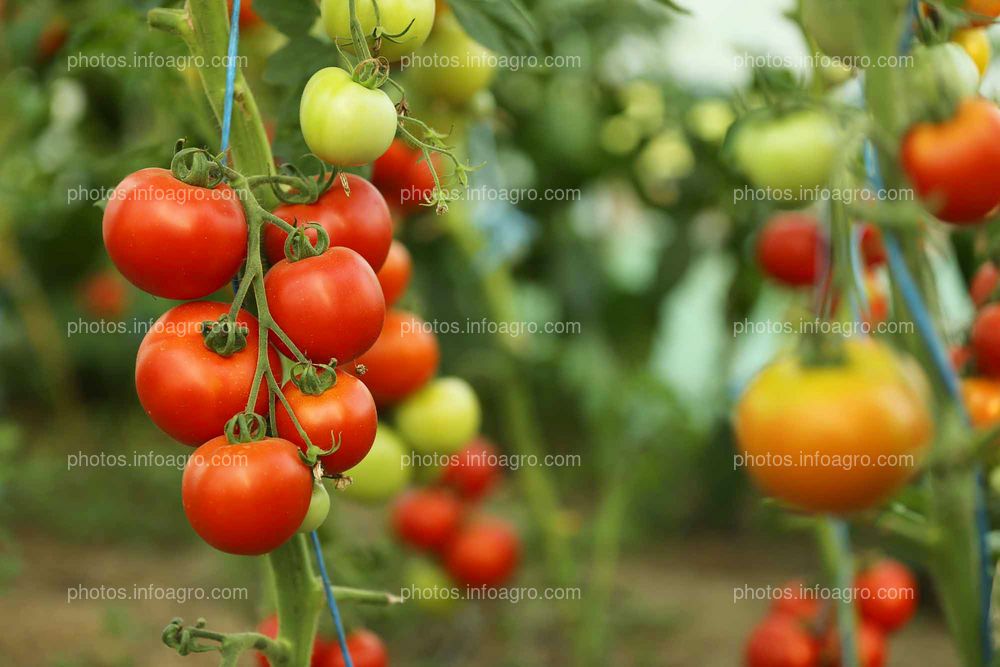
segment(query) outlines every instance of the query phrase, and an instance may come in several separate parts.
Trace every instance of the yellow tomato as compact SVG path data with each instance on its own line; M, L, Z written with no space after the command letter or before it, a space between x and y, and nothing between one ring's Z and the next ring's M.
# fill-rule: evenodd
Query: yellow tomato
M967 378L962 381L962 392L967 410L973 426L980 428L993 426L1000 422L1000 381L984 378Z
M985 74L991 60L991 46L985 30L981 28L969 28L956 31L952 36L952 41L960 45L967 53L975 64L981 76Z
M905 483L918 468L933 431L926 378L914 362L893 352L889 347L868 339L850 340L843 343L844 361L838 364L809 365L798 355L789 355L769 365L755 377L736 406L734 421L738 450L737 464L743 466L768 495L809 511L842 513L861 510L880 503Z

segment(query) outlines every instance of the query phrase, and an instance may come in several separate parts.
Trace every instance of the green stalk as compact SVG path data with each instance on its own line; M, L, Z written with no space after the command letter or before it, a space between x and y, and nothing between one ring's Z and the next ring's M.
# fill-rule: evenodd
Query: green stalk
M309 667L314 639L317 629L318 619L323 602L323 592L321 582L314 573L304 534L297 534L289 541L268 555L276 586L276 603L279 622L279 640L287 640L291 647L288 662L274 667Z
M816 533L822 562L828 584L833 589L839 589L840 594L837 598L836 617L842 657L841 664L845 667L859 667L856 617L850 599L845 593L852 589L853 573L853 558L847 538L847 526L840 519L825 516L818 519L816 525Z

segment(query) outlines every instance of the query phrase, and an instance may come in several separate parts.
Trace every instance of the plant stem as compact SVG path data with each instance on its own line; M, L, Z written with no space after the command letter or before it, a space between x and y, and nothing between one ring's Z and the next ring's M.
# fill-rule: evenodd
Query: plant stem
M323 594L321 583L314 573L304 535L296 534L293 538L267 556L273 572L276 591L276 603L279 622L279 640L287 640L291 647L288 662L284 665L274 665L274 667L309 667L317 627L319 613L322 606Z
M853 558L850 548L848 526L842 520L826 516L818 519L816 526L818 543L828 585L839 592L836 611L837 629L841 647L842 663L845 667L859 667L856 619L850 600L846 593L852 589L853 571Z

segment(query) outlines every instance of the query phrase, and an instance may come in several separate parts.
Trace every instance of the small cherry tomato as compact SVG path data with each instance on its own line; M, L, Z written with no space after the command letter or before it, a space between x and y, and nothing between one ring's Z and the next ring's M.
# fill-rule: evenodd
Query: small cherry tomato
M268 271L264 279L266 296L273 319L305 356L316 363L327 364L333 359L342 364L354 359L370 348L379 337L385 317L384 297L376 276L370 265L357 253L347 248L334 247L319 255L292 262L281 260ZM287 357L293 355L275 334L270 339Z
M754 628L747 641L744 653L746 667L820 667L820 651L818 643L809 633L803 623L797 619L784 615L773 615L766 618Z
M377 426L377 416L375 403L369 391L361 381L346 372L336 369L336 383L321 394L313 395L305 393L290 381L285 384L282 390L294 414L313 445L325 450L337 447L336 451L320 458L325 474L341 473L357 465L368 453L375 439ZM278 435L296 444L305 452L306 442L300 435L283 404L279 401L276 406L275 415Z
M343 474L352 478L353 483L341 492L346 497L365 503L377 503L387 501L401 491L409 482L412 475L412 467L406 459L410 453L400 438L390 427L380 423L370 451L360 463Z
M973 302L976 307L981 307L993 298L1000 283L1000 272L992 261L987 261L981 265L972 278L970 289L970 295Z
M901 563L891 560L884 560L860 572L855 579L855 587L859 610L863 618L888 633L897 630L910 621L915 613L917 605L917 582L910 570Z
M425 454L441 453L446 454L455 453L479 431L481 412L479 401L472 387L460 378L449 377L434 380L407 398L396 410L396 425L405 441L418 452Z
M412 273L412 260L409 252L401 242L393 240L384 264L377 274L378 279L383 291L387 308L393 306L406 290L409 284Z
M962 393L967 411L974 427L981 428L988 428L1000 423L1000 381L989 378L964 378L962 382Z
M811 285L815 283L827 260L826 242L818 222L814 216L797 212L787 212L776 215L769 220L761 231L757 243L757 259L764 272L771 277L780 282L794 287Z
M479 519L463 528L446 546L443 554L445 567L450 576L458 583L470 587L495 587L505 583L511 576L519 563L521 551L520 540L512 525L498 519Z
M361 255L377 272L386 260L392 241L392 221L388 205L379 190L364 178L351 174L344 174L351 194L347 194L340 179L335 180L329 189L313 204L287 204L274 209L274 215L294 225L303 226L311 222L318 223L328 234L331 247L347 247ZM285 258L284 247L288 234L275 225L269 224L264 229L263 245L269 262L273 265ZM305 233L315 247L317 236L315 229L307 229Z
M386 316L384 326L377 340L371 348L357 359L356 363L364 366L366 370L361 379L370 390L378 403L382 405L394 403L412 394L427 384L437 370L439 359L439 350L436 335L427 328L426 323L414 314L405 311L391 310Z
M502 471L498 463L499 452L486 438L478 437L471 442L457 454L451 457L440 478L441 483L455 490L464 499L470 501L479 500L493 488L502 477Z
M389 659L387 650L380 638L373 632L363 629L357 629L346 636L346 645L354 667L388 667ZM332 646L327 654L323 667L345 667L345 662L340 646Z
M978 371L993 377L1000 377L1000 303L991 303L982 308L979 312L973 324L970 337L970 343Z
M391 520L396 536L403 542L417 549L439 551L456 534L463 515L463 509L459 500L448 490L430 488L409 491L398 498L393 507Z
M182 497L185 514L196 533L210 545L223 552L238 555L260 555L272 551L287 541L300 527L308 511L312 494L312 472L300 461L298 448L286 440L278 438L268 438L254 442L231 444L224 435L208 441L196 450L186 465L182 481Z

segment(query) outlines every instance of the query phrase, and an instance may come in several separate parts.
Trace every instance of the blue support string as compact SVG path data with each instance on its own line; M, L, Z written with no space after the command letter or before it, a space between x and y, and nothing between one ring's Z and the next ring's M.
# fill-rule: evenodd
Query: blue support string
M332 590L332 586L327 572L317 531L312 531L310 535L324 587L327 604L335 625L339 644L345 663L346 667L353 667L352 659L346 644L345 635L338 607Z

